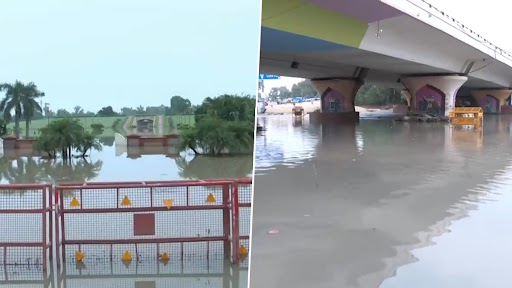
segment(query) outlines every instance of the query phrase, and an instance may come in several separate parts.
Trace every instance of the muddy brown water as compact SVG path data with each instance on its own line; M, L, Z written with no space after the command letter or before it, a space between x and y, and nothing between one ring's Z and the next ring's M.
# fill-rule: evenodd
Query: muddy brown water
M251 268L250 279L252 288L293 287L397 288L414 287L505 287L508 280L507 260L512 256L510 224L512 201L512 165L511 116L486 116L483 134L453 129L446 124L408 123L396 123L388 119L374 120L363 120L357 125L330 126L312 125L308 121L296 122L287 116L262 116L258 122L268 130L257 138ZM274 228L280 232L273 236L267 232Z

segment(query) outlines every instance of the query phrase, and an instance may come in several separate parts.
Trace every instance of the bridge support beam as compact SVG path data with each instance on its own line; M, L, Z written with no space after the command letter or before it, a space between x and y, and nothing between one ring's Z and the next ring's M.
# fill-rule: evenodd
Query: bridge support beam
M364 83L364 81L359 79L331 79L325 80L311 80L312 84L321 96L321 108L320 112L313 113L314 115L310 114L310 119L317 120L323 122L342 121L351 122L358 121L359 117L359 113L355 111L355 105L354 103L355 97L359 89Z
M412 96L409 91L404 89L404 90L401 91L402 96L406 99L408 107L411 107L411 100Z
M455 105L456 94L460 87L467 81L467 77L464 76L448 75L441 76L437 75L435 76L423 76L405 77L400 79L405 88L410 95L409 106L409 111L422 112L426 112L441 116L449 116L449 113Z
M506 102L508 98L512 93L512 89L490 89L486 90L472 90L471 94L477 102L483 109L485 113L510 113L512 112L511 106L506 106Z

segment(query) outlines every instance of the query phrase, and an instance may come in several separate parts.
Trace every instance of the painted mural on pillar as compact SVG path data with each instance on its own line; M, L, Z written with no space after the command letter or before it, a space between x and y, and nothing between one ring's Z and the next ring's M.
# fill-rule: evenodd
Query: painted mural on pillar
M436 88L430 85L426 85L419 89L416 93L416 111L420 112L432 114L438 116L444 115L445 105L445 96L443 92Z
M498 113L499 104L498 99L490 95L487 95L481 99L480 103L479 103L485 113Z
M321 98L322 108L322 112L332 112L330 113L343 112L344 110L344 96L340 93L330 88L328 88L324 93Z

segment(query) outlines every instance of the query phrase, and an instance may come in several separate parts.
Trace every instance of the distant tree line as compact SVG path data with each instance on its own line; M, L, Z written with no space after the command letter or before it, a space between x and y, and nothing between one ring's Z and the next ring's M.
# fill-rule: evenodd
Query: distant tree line
M393 88L387 88L369 84L364 84L359 90L355 98L355 105L375 105L398 104L403 104L407 102L403 99L400 91ZM269 100L273 101L277 101L295 97L312 98L321 97L309 80L304 80L293 85L291 89L289 89L285 86L278 87L274 87L269 91L268 96ZM259 82L259 87L261 91L263 83Z
M188 99L178 96L173 96L170 100L170 105L148 106L144 107L141 105L135 108L131 107L123 107L118 111L114 110L112 106L105 106L96 112L86 111L80 106L75 106L73 110L69 111L62 108L55 111L51 110L49 104L45 105L41 113L36 113L32 119L48 118L48 117L52 118L77 117L98 116L103 117L124 116L143 115L170 115L189 114L193 114L195 108Z
M32 82L24 83L19 80L14 83L0 83L0 92L4 92L4 96L0 102L0 135L5 135L7 132L7 124L14 121L14 133L16 137L20 137L20 122L24 120L25 124L26 137L29 138L29 127L31 121L46 118L90 117L95 116L105 117L118 116L145 115L164 115L193 114L196 107L192 106L189 100L180 96L174 96L170 98L170 105L150 106L144 107L140 106L135 108L129 107L123 107L119 111L115 111L112 106L105 106L96 112L86 111L80 106L75 106L73 110L69 111L65 109L52 110L49 103L43 104L42 98L46 94L39 90L37 86Z

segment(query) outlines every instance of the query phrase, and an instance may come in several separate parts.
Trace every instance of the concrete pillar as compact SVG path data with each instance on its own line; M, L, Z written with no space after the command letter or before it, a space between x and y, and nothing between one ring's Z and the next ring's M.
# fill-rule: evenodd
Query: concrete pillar
M471 94L477 102L483 109L485 113L501 113L504 105L505 107L507 98L512 94L512 90L508 89L488 89L486 90L472 90ZM508 110L510 109L505 109L509 106L507 106L503 110Z
M355 112L354 99L359 89L364 83L364 81L356 79L334 79L330 80L312 80L311 82L321 96L321 112L332 112L336 113L343 112Z
M411 94L410 107L410 111L428 112L442 116L449 116L449 112L455 107L455 101L457 92L462 85L467 81L467 77L463 76L448 75L446 76L429 76L407 77L402 78L401 81L405 88Z
M406 99L408 107L410 108L411 106L411 99L412 97L409 91L407 90L402 90L401 92L402 96Z

